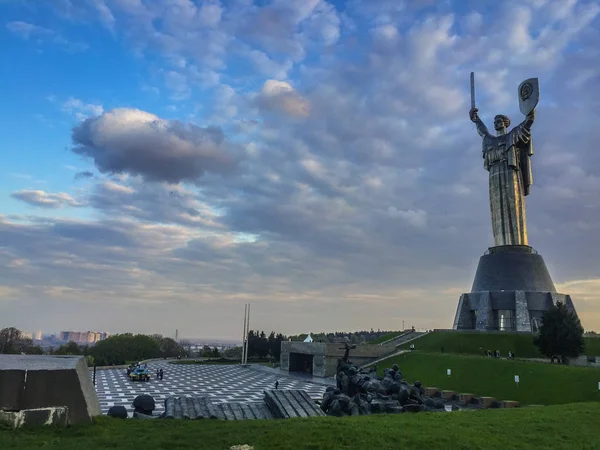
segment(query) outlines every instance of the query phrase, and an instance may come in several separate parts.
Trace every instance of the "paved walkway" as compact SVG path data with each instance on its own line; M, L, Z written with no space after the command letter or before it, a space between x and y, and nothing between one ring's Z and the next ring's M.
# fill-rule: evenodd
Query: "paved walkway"
M331 386L336 386L336 381L332 378L317 377L307 373L282 371L278 368L274 368L263 365L255 364L250 364L247 368L254 371L260 372L274 376L279 380L286 378L307 383L322 385L326 387Z
M164 398L171 396L193 396L202 395L211 397L213 402L263 402L263 390L274 388L275 381L279 381L279 389L303 389L314 399L322 398L326 385L291 377L287 377L273 371L279 369L264 368L271 371L254 370L236 365L198 365L170 364L166 362L148 363L149 370L154 374L158 368L163 368L164 376L162 381L154 378L148 382L134 382L129 379L125 369L109 369L96 372L96 387L102 411L105 414L112 405L124 405L131 414L133 410L132 402L136 396L145 393L152 395L156 402L155 415L164 412Z

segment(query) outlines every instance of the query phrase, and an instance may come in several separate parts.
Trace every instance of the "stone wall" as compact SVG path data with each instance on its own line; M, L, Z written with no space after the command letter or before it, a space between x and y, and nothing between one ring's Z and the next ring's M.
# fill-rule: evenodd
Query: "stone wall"
M600 356L588 356L582 355L576 358L569 358L569 365L575 366L586 367L595 367L600 368Z
M304 354L313 356L313 375L320 377L329 377L335 374L339 357L343 357L345 349L343 344L335 343L321 343L317 342L309 343L294 341L282 341L281 347L280 370L289 371L289 359L291 353ZM390 354L396 351L396 346L392 345L360 345L355 348L350 350L350 360L355 364L360 366Z
M98 398L94 388L86 362L84 357L37 356L31 355L0 355L0 410L13 411L55 407L67 407L69 423L90 422L92 417L101 414Z

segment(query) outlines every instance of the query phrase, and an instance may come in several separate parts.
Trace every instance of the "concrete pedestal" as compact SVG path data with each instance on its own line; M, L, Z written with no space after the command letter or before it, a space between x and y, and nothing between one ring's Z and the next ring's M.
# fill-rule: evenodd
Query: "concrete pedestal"
M499 246L490 248L480 259L471 292L461 295L455 317L453 329L461 330L535 332L540 325L542 314L558 301L565 303L569 309L575 312L572 300L569 295L557 293L548 270L542 257L530 246Z
M68 420L70 424L90 422L92 417L101 414L99 402L84 357L37 356L29 355L0 355L0 410L11 411L19 411L43 408L67 407L68 411Z

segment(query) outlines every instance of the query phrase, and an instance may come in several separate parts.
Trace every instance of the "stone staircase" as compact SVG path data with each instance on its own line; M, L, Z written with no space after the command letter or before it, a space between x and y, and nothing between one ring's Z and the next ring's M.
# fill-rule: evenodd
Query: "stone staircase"
M429 333L430 332L408 331L400 335L389 340L379 344L380 346L385 345L393 345L397 347L403 344L419 338Z
M405 333L392 339L378 345L395 346L395 350L389 353L382 357L365 364L360 367L361 369L364 368L379 364L381 362L393 357L409 352L409 349L400 349L398 348L400 345L408 343L418 339L430 333L429 331L425 332L409 331Z

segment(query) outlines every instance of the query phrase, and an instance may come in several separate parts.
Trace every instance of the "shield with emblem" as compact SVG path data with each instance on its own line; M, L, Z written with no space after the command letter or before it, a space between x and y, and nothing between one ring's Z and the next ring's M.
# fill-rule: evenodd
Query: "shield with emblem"
M537 105L539 100L539 85L538 78L531 78L524 81L519 85L518 90L518 94L520 111L525 115L529 115Z

